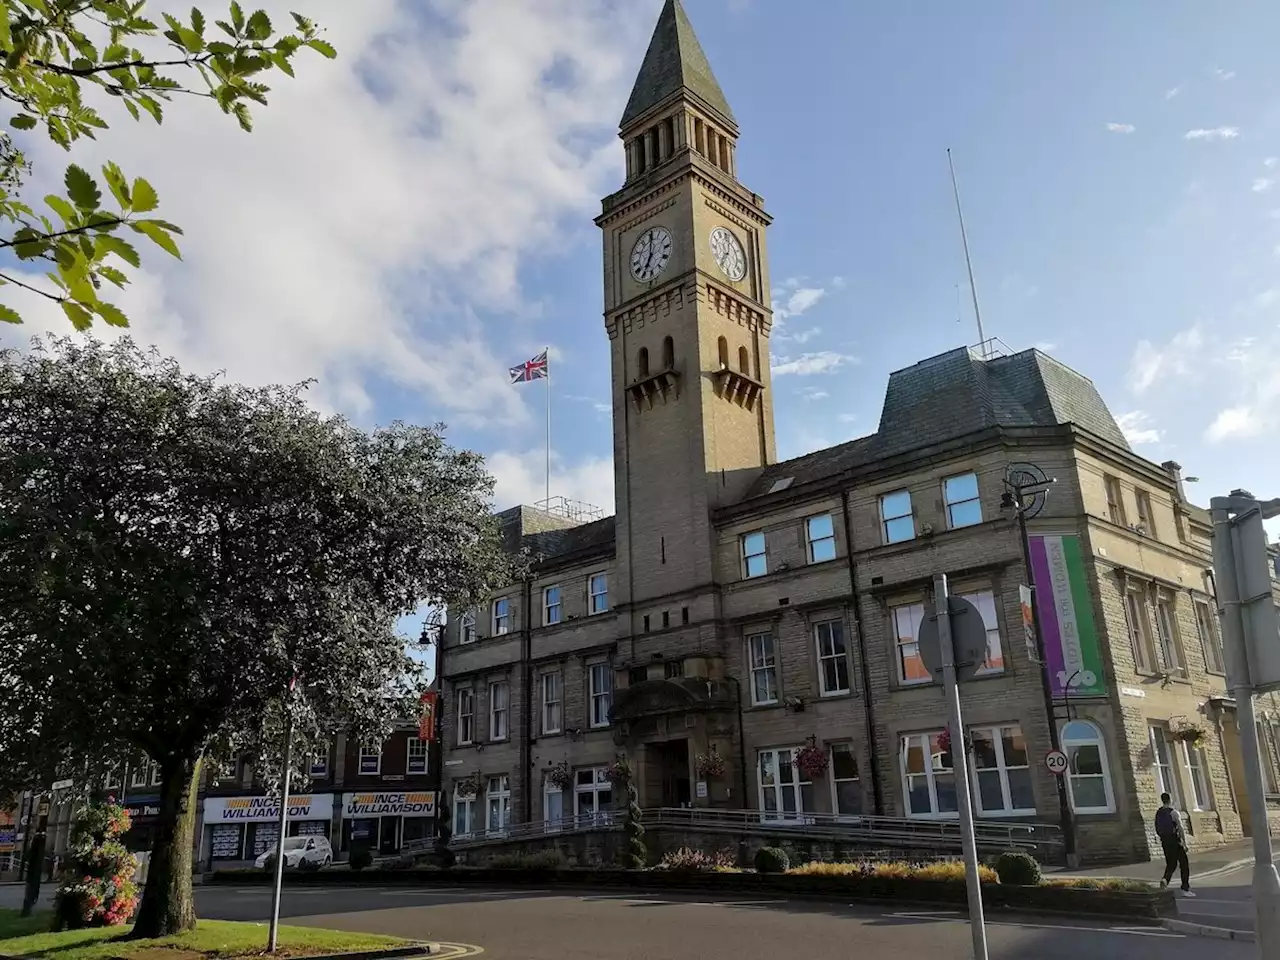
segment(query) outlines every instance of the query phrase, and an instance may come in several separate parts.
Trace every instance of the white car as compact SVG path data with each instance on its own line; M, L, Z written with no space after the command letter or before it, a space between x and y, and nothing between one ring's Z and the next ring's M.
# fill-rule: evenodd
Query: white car
M284 839L284 864L286 868L317 868L330 865L332 861L332 849L329 840L320 836L295 836ZM275 857L276 847L272 847L260 855L255 862L256 868L265 868L269 859Z

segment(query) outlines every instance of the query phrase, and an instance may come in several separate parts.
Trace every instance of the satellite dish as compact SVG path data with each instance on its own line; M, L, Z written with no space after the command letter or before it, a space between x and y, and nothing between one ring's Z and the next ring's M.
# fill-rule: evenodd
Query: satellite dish
M1006 471L1005 483L1012 495L1019 500L1018 506L1023 516L1027 519L1035 518L1043 509L1047 495L1048 488L1054 481L1046 476L1043 470L1034 464L1023 462L1009 464Z

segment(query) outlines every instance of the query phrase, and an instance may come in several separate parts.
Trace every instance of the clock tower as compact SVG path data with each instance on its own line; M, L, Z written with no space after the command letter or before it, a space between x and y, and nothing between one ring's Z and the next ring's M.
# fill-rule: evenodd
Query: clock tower
M765 233L770 221L762 200L737 178L738 125L679 0L666 0L619 127L626 154L626 184L606 199L596 223L603 231L605 323L611 346L616 500L617 600L631 610L631 635L639 633L645 606L693 594L714 595L716 539L710 512L740 499L765 466L776 459L769 363L770 296ZM719 610L697 609L697 619L716 616Z

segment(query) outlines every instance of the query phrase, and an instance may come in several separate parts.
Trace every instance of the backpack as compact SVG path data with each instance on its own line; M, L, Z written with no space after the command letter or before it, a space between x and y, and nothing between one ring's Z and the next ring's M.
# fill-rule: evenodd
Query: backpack
M1177 837L1179 832L1179 819L1177 815L1171 808L1161 807L1156 811L1154 822L1156 833L1162 839L1172 839Z

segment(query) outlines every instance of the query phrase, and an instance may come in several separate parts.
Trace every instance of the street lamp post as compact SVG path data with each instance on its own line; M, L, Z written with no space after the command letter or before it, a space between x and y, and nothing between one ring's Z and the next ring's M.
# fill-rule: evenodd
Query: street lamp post
M1053 693L1038 609L1039 605L1034 572L1031 562L1029 537L1027 525L1028 513L1032 511L1038 512L1043 503L1043 496L1054 480L1044 476L1043 472L1029 464L1017 469L1010 469L1006 475L1005 482L1007 489L1001 505L1014 511L1017 519L1022 557L1028 587L1032 595L1031 611L1033 631L1043 700L1046 710L1051 751L1060 752L1061 744L1056 715L1056 703ZM1075 824L1065 776L1055 776L1059 810L1059 824L1063 839L1064 855L1068 867L1076 867L1077 859Z
M1236 702L1238 727L1250 808L1262 814L1252 830L1254 861L1252 882L1258 955L1265 958L1275 957L1280 949L1280 879L1273 861L1273 847L1265 814L1266 801L1253 696L1280 689L1280 622L1273 599L1264 520L1280 515L1280 499L1261 503L1245 490L1235 490L1228 496L1211 499L1213 567L1229 683Z

